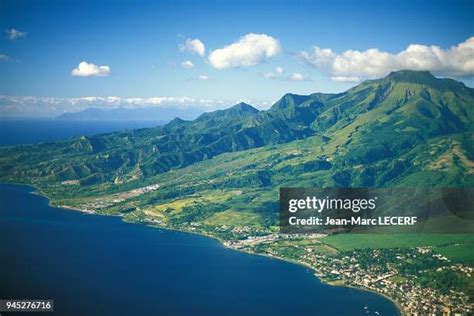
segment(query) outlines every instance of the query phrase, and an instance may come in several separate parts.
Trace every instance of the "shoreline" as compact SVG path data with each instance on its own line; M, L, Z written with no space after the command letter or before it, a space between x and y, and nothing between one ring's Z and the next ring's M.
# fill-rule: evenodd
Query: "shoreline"
M213 239L219 242L222 247L250 255L256 255L278 260L285 261L285 262L298 265L310 270L315 278L316 278L323 284L333 286L344 287L367 292L382 296L394 304L400 316L405 316L402 306L394 299L386 295L369 289L348 284L341 282L328 282L316 275L316 271L313 267L306 263L286 258L271 255L263 253L257 253L231 247L225 244L227 241L207 233L175 228L169 227L159 226L155 224L136 221L130 221L125 219L123 214L101 214L94 212L68 206L57 206L53 204L51 199L35 185L19 183L8 183L0 182L0 184L15 185L29 187L35 189L28 193L37 195L47 199L48 203L48 206L65 210L66 211L72 211L90 215L119 217L123 222L131 224L139 224L154 228L183 233L193 234Z
M329 281L329 282L316 275L316 270L311 266L306 263L286 258L268 255L269 254L250 252L243 250L227 247L223 245L226 248L230 249L251 255L256 255L278 260L284 261L289 263L299 265L306 268L312 272L313 276L319 280L323 284L336 287L344 287L353 289L361 291L369 292L373 294L379 295L387 299L393 303L396 307L399 313L399 315L403 316L407 315L403 311L402 306L396 301L392 298L388 296L378 292L376 292L366 288L354 286L343 282L338 283Z

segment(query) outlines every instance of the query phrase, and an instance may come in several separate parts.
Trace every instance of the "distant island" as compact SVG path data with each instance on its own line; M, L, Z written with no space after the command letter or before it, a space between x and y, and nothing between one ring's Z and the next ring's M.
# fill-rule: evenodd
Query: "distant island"
M458 188L474 186L474 90L455 80L435 78L430 72L404 70L391 73L384 78L366 81L342 93L300 95L286 94L267 111L260 111L243 102L226 109L203 114L191 121L176 118L163 126L98 135L42 144L0 148L0 182L32 184L55 205L90 213L121 216L127 221L207 235L219 239L230 248L285 259L310 267L324 281L337 285L353 286L376 292L393 300L403 313L472 313L474 309L474 221L463 222L472 232L463 234L416 234L409 231L392 234L315 234L285 235L278 232L278 187L285 187L449 187ZM460 219L453 215L422 222L424 226L442 230L443 225L459 223Z
M78 112L70 112L62 114L56 117L56 119L63 120L123 120L121 121L129 120L142 121L140 120L167 122L177 117L186 120L192 120L202 114L203 110L197 107L190 107L182 108L167 106L166 107L148 106L149 107L131 108L119 107L110 109L96 108L92 107Z

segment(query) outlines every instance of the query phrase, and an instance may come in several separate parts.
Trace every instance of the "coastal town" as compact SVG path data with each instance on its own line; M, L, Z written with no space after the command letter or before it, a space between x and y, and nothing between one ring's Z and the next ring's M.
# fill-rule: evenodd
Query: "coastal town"
M385 296L393 301L405 315L471 315L474 311L474 303L470 300L469 295L461 290L466 288L465 281L471 279L474 274L474 268L461 264L454 264L447 258L433 251L431 247L420 247L404 249L398 248L376 249L362 249L351 251L337 251L325 253L315 251L315 247L304 245L321 239L325 235L319 234L298 234L292 235L276 234L266 236L252 237L239 241L226 242L225 246L253 253L259 253L274 257L298 262L314 270L317 277L330 284L354 287L369 290ZM432 282L434 274L440 280L448 280L443 288ZM286 240L285 247L273 246Z

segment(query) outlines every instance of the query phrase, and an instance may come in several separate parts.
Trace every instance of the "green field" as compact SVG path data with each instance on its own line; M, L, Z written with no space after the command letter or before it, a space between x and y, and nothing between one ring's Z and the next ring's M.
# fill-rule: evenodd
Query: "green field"
M339 250L344 251L365 248L410 248L424 246L438 246L437 249L442 246L450 246L456 244L463 244L467 249L470 245L474 248L474 235L470 234L368 234L361 233L357 234L343 234L328 236L322 239L323 242Z
M434 247L433 249L437 252L445 256L455 262L470 263L474 263L474 243L468 243L466 244L456 244L443 247Z

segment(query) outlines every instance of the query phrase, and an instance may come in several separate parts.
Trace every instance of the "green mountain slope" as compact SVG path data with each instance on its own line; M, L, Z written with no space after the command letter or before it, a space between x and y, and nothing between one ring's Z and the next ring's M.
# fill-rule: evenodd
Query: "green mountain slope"
M37 186L57 204L105 213L127 212L129 218L158 221L163 225L178 226L185 222L195 222L215 228L221 225L251 226L258 230L270 230L277 220L278 186L356 187L433 186L474 186L474 90L450 79L437 79L427 72L398 71L382 79L367 81L343 93L338 94L286 95L266 111L259 111L243 102L229 109L204 114L193 121L174 120L162 127L121 132L36 145L0 148L0 181L27 183ZM143 189L157 183L160 189Z
M466 299L472 300L472 276L460 273L460 264L465 270L474 260L472 253L474 224L472 214L461 207L449 215L430 212L430 219L419 218L418 227L376 227L363 234L334 234L327 236L284 236L273 234L279 231L279 187L474 187L474 90L450 79L437 79L427 72L398 71L382 79L367 81L343 93L335 94L285 95L267 111L259 111L243 102L229 109L203 114L194 121L175 119L163 127L120 132L42 144L0 148L0 181L33 184L56 205L101 214L121 215L125 220L204 234L220 238L229 247L291 260L313 267L322 280L343 282L352 286L362 286L352 278L332 273L347 268L358 274L379 278L395 268L397 275L389 279L396 284L395 290L382 292L399 302L404 300L397 289L407 285L423 287L412 291L441 297L441 293L464 296L450 305L465 309ZM459 228L460 234L448 234L450 226ZM352 258L362 265L354 271ZM415 203L399 201L410 208ZM387 215L383 207L379 215ZM440 259L440 254L451 260Z

